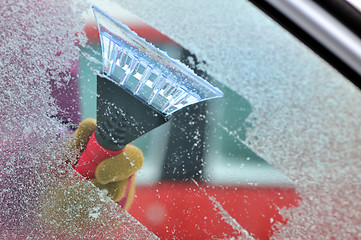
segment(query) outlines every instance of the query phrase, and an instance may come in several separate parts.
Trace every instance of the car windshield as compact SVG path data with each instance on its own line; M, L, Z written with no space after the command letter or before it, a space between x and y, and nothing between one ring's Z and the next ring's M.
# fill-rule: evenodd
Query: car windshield
M158 239L361 239L361 204L359 200L361 192L361 133L359 120L361 116L361 94L358 88L333 67L249 1L129 1L54 1L42 2L34 0L0 3L1 30L0 65L0 117L1 121L0 146L0 235L2 239ZM223 97L188 106L172 114L169 122L131 142L144 153L144 165L136 175L135 194L130 208L126 211L112 201L105 190L99 190L92 183L75 172L71 165L81 153L68 149L72 134L84 118L96 118L97 94L97 76L102 68L102 51L97 27L91 8L93 4L155 46L186 65L189 69L222 91ZM357 7L357 1L348 0Z

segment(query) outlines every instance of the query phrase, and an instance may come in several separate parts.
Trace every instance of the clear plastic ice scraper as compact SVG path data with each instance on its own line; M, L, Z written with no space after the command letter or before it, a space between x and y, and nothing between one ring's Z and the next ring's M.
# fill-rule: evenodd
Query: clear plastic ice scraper
M88 144L75 167L78 172L87 178L93 178L95 170L98 164L105 159L120 153L125 146L142 135L167 122L172 113L186 106L206 100L223 96L222 92L203 79L197 76L183 64L170 58L166 54L139 37L129 29L113 19L96 7L93 8L101 40L103 64L101 74L97 76L97 127Z
M178 110L188 105L202 101L215 98L222 97L223 93L205 80L196 75L184 65L178 61L171 58L165 53L156 48L138 36L127 27L121 24L106 14L97 7L93 6L93 10L96 18L102 46L103 74L107 76L117 84L123 87L145 102L164 114L169 115Z

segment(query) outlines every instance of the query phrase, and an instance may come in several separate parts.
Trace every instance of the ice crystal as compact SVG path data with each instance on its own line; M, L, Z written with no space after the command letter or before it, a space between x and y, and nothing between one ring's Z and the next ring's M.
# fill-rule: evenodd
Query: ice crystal
M117 239L156 238L149 231L87 181L77 175L72 168L65 163L65 155L70 137L70 125L62 124L63 120L58 117L65 113L54 97L54 93L68 84L76 75L76 63L79 53L78 46L86 44L86 39L82 31L84 24L81 17L83 12L89 8L91 4L71 1L18 1L4 0L0 4L0 121L0 239ZM66 98L73 98L73 92L63 92ZM70 158L75 158L77 153L73 152L66 154Z
M249 2L245 1L172 1L172 5L163 1L140 1L121 0L124 6L190 50L207 63L206 68L207 72L245 98L250 102L253 109L249 119L254 128L247 128L247 139L242 141L264 159L283 172L294 182L302 200L299 207L281 211L288 220L288 224L281 228L275 239L353 239L360 238L361 208L360 202L361 186L360 176L361 130L359 121L361 117L361 95L359 90L331 67Z

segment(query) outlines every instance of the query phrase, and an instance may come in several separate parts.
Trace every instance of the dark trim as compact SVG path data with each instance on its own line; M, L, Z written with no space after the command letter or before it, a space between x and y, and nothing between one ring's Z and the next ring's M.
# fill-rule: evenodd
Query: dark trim
M361 13L351 5L345 0L312 0L316 3L321 7L332 15L340 22L346 26L350 30L360 38L361 38Z
M339 58L331 52L320 43L285 16L279 11L266 1L260 0L248 0L251 2L261 10L264 12L284 28L287 30L301 41L317 54L324 59L339 72L347 78L354 84L359 88L361 88L360 80L361 76Z

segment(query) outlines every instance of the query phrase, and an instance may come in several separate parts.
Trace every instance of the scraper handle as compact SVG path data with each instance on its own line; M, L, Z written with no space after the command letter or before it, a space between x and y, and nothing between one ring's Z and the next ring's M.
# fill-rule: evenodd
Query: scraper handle
M167 122L170 119L162 113L156 110L148 104L144 103L144 101L136 97L125 89L106 77L98 75L97 78L97 126L81 155L78 162L73 168L83 176L89 179L94 178L96 167L103 161L108 158L122 153L125 146L146 133Z
M105 148L99 144L95 137L95 133L93 133L86 147L83 151L74 169L78 172L83 176L89 179L95 178L95 171L97 166L103 161L108 158L119 154L123 152L123 149L116 151L110 150Z

